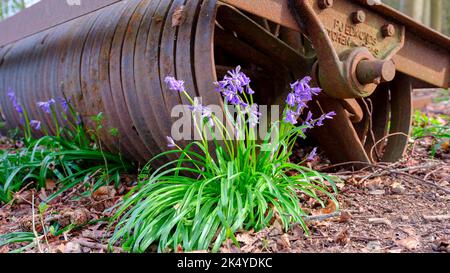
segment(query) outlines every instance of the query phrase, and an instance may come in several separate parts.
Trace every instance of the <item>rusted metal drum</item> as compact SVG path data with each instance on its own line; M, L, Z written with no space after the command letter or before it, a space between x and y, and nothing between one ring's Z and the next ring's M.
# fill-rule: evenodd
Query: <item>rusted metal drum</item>
M51 125L50 117L38 109L36 102L60 97L64 94L69 97L90 127L96 126L89 122L89 117L103 112L105 116L105 128L118 128L121 136L117 138L105 132L101 137L106 147L113 151L119 150L129 158L143 161L166 149L166 136L170 135L171 122L170 113L172 106L183 103L180 95L168 90L164 83L165 76L170 75L185 80L187 88L193 96L202 96L206 103L217 103L219 99L218 94L213 91L213 83L216 79L213 54L213 36L216 1L186 0L167 1L163 0L132 0L117 3L72 21L6 46L0 49L0 105L3 117L7 122L7 126L12 127L19 125L19 118L14 111L7 98L7 89L14 90L24 107L29 110L32 118L41 120ZM182 13L181 21L175 23L174 15L177 11Z
M282 104L291 81L315 73L316 52L310 41L304 34L215 0L130 0L119 2L60 25L0 48L0 103L1 115L11 129L21 122L7 98L7 90L12 89L33 118L51 124L50 117L38 109L36 102L67 95L92 129L96 125L88 118L103 111L105 118L105 128L118 128L120 137L113 137L105 129L100 137L108 150L119 151L129 159L143 162L166 149L166 136L171 134L172 119L170 114L173 106L187 103L178 93L168 90L164 82L165 76L174 76L185 81L188 92L193 96L201 96L204 104L220 104L221 100L212 83L239 64L252 79L258 103L269 105ZM392 82L380 84L377 89L369 98L340 99L324 96L310 106L317 115L325 111L336 111L338 115L335 120L316 130L313 135L334 162L351 161L395 161L404 152L410 127L412 86L409 76L399 73Z

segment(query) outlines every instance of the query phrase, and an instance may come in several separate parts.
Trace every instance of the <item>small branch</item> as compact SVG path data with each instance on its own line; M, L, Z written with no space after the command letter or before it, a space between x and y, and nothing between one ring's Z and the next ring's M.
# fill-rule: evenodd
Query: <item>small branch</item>
M98 243L90 242L83 240L81 240L77 239L79 240L74 240L74 242L79 244L82 246L87 247L93 249L100 249L105 251L109 251L110 249L111 248L107 245L102 244ZM124 251L122 248L118 247L112 247L114 251L120 252L123 253Z
M305 223L306 222L317 221L322 221L330 218L339 217L341 214L341 212L333 212L335 213L327 214L312 216L308 216L304 218Z

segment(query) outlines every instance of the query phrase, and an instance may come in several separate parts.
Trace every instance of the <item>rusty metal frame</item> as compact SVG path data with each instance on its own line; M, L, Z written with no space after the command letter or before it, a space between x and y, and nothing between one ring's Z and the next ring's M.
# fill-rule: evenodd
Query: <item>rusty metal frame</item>
M392 58L396 64L397 70L430 85L439 87L448 88L450 79L450 39L447 37L417 22L405 15L383 4L377 5L368 5L366 0L350 0L360 4L372 11L381 15L388 21L392 21L398 24L405 26L406 30L404 47ZM246 11L270 20L281 25L297 31L301 31L298 25L289 10L288 1L284 0L259 0L257 6L253 0L221 0L224 2Z

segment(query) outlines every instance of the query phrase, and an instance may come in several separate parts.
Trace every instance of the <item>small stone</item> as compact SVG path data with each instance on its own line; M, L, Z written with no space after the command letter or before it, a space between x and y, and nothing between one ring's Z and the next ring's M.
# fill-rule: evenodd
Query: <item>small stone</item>
M378 241L371 241L366 245L365 249L369 252L375 252L379 251L382 247L380 242Z
M396 194L404 194L406 190L404 186L401 183L395 182L391 185L391 191Z
M82 253L82 250L80 244L74 242L70 242L66 244L64 252L67 253Z

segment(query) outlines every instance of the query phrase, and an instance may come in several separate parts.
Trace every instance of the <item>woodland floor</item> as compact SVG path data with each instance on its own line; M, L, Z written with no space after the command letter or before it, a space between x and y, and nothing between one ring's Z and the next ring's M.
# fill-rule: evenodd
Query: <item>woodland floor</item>
M236 234L241 247L234 246L231 242L224 243L221 252L407 252L450 252L450 151L446 146L432 160L429 155L432 139L425 138L412 141L407 154L401 162L391 165L372 166L360 171L354 172L340 168L336 174L342 179L342 183L338 183L339 190L340 212L336 213L332 203L324 209L307 199L303 199L304 207L313 217L308 218L311 235L307 237L299 226L293 226L287 234L283 232L279 223L275 220L272 226L259 232L244 232ZM48 180L47 188L35 193L29 189L25 189L17 195L13 203L0 207L0 234L24 231L42 230L42 223L47 226L51 222L57 221L62 227L71 224L82 226L57 237L39 238L40 245L28 248L23 252L107 252L108 237L112 236L107 224L102 218L112 215L113 207L134 184L134 177L124 177L123 186L119 189L105 187L88 197L76 198L83 191L78 187L64 194L50 203L45 215L38 215L37 204L34 210L35 223L33 225L32 199L36 204L57 189L54 181ZM428 105L424 112L430 115L439 114L450 115L449 101ZM8 252L24 246L29 243L16 243L0 247L0 253ZM312 165L317 169L327 168L326 160L320 155ZM0 147L12 144L4 140ZM116 248L114 252L120 252L121 248ZM320 218L314 222L314 217Z

